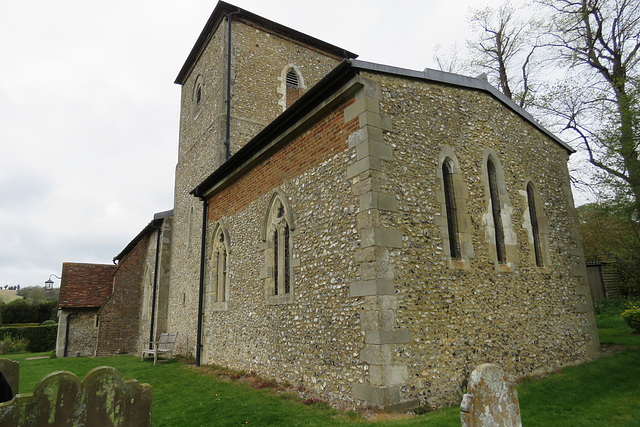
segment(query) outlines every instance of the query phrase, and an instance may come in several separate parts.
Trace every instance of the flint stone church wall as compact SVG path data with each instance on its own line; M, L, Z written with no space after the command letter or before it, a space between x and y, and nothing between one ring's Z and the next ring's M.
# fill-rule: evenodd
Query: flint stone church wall
M203 330L204 340L203 363L215 363L239 369L252 370L262 375L304 385L335 401L350 395L350 384L359 380L366 369L358 358L363 339L359 324L359 314L363 301L349 298L349 285L359 274L352 255L360 244L356 228L357 200L351 191L350 181L346 178L346 167L352 160L352 150L347 150L347 139L357 124L357 120L344 124L343 105L280 151L210 200L209 235L219 223L228 231L230 243L229 263L230 287L227 311L211 311L205 304ZM294 221L292 256L294 261L292 285L293 302L286 304L268 304L264 279L259 276L266 262L261 247L265 219L274 191L288 202ZM337 135L332 142L327 138L326 131ZM342 123L341 128L328 126L331 123Z
M575 274L574 266L584 261L573 257L579 244L573 233L576 226L566 164L567 151L492 97L476 91L376 74L369 74L382 88L381 114L392 119L393 130L385 134L385 140L393 148L394 161L383 163L383 171L388 178L382 190L396 195L398 212L382 213L382 223L403 233L403 247L391 251L390 258L396 272L397 326L411 330L411 342L394 348L394 364L408 366L407 384L402 388L402 400L418 399L435 405L453 403L470 371L483 362L497 363L512 376L519 377L536 372L547 372L593 356L593 343L584 330L593 325L584 307L586 299L583 277ZM441 204L437 196L442 184L438 181L439 154L444 144L449 145L457 158L467 190L467 203L474 254L467 269L451 268L440 228ZM487 212L488 197L483 180L483 151L489 148L499 155L511 208L511 227L517 238L517 255L507 271L498 269L486 238L483 217ZM549 264L542 268L536 266L525 224L527 215L526 184L530 179L540 192L549 228Z
M179 333L176 348L177 353L194 354L198 298L197 294L199 275L200 243L200 227L202 220L202 203L188 193L221 164L224 155L221 145L215 145L212 141L222 141L224 131L222 116L224 108L223 70L224 34L219 30L212 37L202 55L182 87L179 148L174 191L174 215L171 248L171 269L169 299L169 319L168 330ZM197 111L193 96L198 75L204 75L201 104Z
M383 133L394 154L381 162L380 193L395 195L396 209L380 209L380 227L402 233L402 245L389 251L390 277L394 278L392 329L410 331L410 342L395 345L389 361L371 353L385 348L366 345L364 336L372 321L362 324L368 297L355 297L347 288L371 274L355 262L363 237L357 220L361 208L354 196L353 186L362 179L347 172L356 160L356 152L345 143L356 136L358 125L347 123L341 107L210 200L208 234L221 224L230 236L229 275L230 295L226 312L205 310L203 360L301 384L335 402L354 402L354 385L401 382L399 402L417 401L437 406L453 402L470 371L482 362L499 363L513 377L548 371L591 357L592 343L586 333L590 316L579 311L585 300L582 278L574 273L576 242L572 234L572 201L567 190L566 151L492 98L472 91L374 74L363 75L381 92L380 114L391 119L392 130ZM296 221L292 256L300 261L293 277L294 303L270 306L265 300L265 285L258 272L264 265L260 236L273 191L286 196ZM474 252L466 269L451 268L443 249L443 236L437 222L442 210L437 195L440 186L436 174L442 144L449 144L457 158L468 189L467 207ZM508 268L497 266L489 249L483 220L488 204L481 171L487 148L499 154L508 195L517 257L512 255ZM549 263L541 268L531 264L531 247L525 226L527 180L532 180L540 190L550 229ZM337 133L345 142L335 147L341 151L308 170L296 170L298 165L319 160L308 153L310 147L325 147ZM394 387L375 386L385 394Z

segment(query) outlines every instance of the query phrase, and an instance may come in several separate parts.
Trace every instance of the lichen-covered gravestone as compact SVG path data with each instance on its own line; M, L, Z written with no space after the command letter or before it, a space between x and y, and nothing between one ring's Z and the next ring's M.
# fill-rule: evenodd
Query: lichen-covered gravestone
M10 386L14 395L18 393L19 383L19 363L11 360L2 358L0 361L0 370Z
M467 392L463 397L461 405L461 422L463 427L522 427L517 391L508 379L505 372L497 366L492 364L483 364L476 368L472 373L469 380Z
M147 384L141 384L134 380L124 380L119 372L111 367L104 366L93 369L80 381L73 373L64 371L55 372L44 377L35 388L33 393L18 394L9 402L0 403L0 426L43 427L47 426L66 427L86 427L95 426L106 427L151 426L152 388Z

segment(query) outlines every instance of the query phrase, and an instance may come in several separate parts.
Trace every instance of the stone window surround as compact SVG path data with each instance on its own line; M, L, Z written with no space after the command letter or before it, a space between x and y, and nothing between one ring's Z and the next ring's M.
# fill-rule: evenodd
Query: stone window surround
M457 158L453 149L449 145L444 144L441 149L438 160L438 167L436 172L439 183L439 189L436 195L437 200L440 204L441 209L440 216L437 220L441 232L444 254L448 261L449 268L454 269L461 269L468 270L470 267L470 259L474 257L474 251L472 243L472 233L470 217L467 209L468 191ZM460 251L460 259L455 259L450 256L451 252L450 248L449 229L447 218L447 209L445 197L444 179L443 175L442 166L446 161L451 171L451 177L453 181L453 193L456 206L456 215L458 226L458 234L457 239Z
M288 197L282 191L278 190L271 197L261 231L261 238L262 242L261 249L263 253L264 261L264 266L260 272L260 276L264 280L266 303L272 305L293 303L295 298L295 281L294 268L299 266L299 258L294 258L293 249L293 239L297 234L297 230L291 208L288 201ZM284 279L285 273L282 269L286 264L283 251L280 251L278 264L281 268L279 272L280 291L278 295L275 294L275 279L274 275L275 267L274 258L275 260L273 237L276 231L281 231L283 222L289 227L289 260L288 264L289 268L289 292L284 294ZM277 215L282 208L283 213L281 216ZM283 233L280 232L277 234L282 237ZM284 242L280 243L284 248Z
M483 151L482 175L481 180L484 186L485 192L486 211L483 215L482 222L485 228L485 237L488 247L489 258L494 264L496 272L512 272L516 263L518 262L517 243L517 235L513 229L512 218L513 208L510 201L504 178L504 170L497 154L496 151L490 148L485 148ZM488 164L490 158L495 169L497 189L501 206L500 212L502 223L503 234L505 249L505 259L504 263L498 261L495 237L495 230L488 172Z
M304 92L307 88L305 84L304 79L300 70L298 66L294 64L289 63L282 69L281 74L278 78L279 84L277 89L277 93L280 94L280 98L278 104L282 107L282 111L285 111L287 107L287 85L286 78L287 74L291 69L295 72L298 78L298 88Z
M533 180L529 178L525 181L524 190L520 191L523 198L524 206L523 223L522 227L527 231L528 240L530 248L529 260L538 272L548 274L551 261L549 239L549 227L547 218L544 212L544 207L541 195ZM533 228L531 220L531 215L529 207L529 197L528 188L531 188L533 195L533 199L538 227L538 237L542 266L537 266L536 259L534 241Z
M207 258L207 270L205 288L205 296L207 298L206 307L212 311L227 311L230 294L230 285L229 262L231 250L230 249L230 237L227 229L220 220L214 226L214 231L209 239ZM224 272L219 271L219 265L220 261L219 254L224 253ZM221 277L225 283L220 283Z

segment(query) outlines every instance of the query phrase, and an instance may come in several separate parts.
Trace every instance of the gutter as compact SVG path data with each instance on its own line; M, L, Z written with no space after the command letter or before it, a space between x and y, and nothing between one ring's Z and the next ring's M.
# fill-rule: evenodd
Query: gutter
M152 300L151 315L150 325L149 340L149 349L153 349L153 345L152 342L155 341L154 327L155 325L155 313L157 293L158 272L159 266L159 260L161 240L161 231L162 227L160 226L153 225L153 228L157 230L156 250L155 257L154 277L153 284Z
M201 360L202 334L203 303L205 267L206 234L206 230L208 211L208 204L206 198L201 198L203 205L202 230L201 237L200 277L199 281L198 300L197 327L195 366L200 366Z
M226 126L225 149L225 161L229 159L230 155L230 132L231 110L231 66L232 44L232 15L241 13L241 9L236 11L227 13L228 34L227 43L227 67L226 96Z
M65 341L63 356L63 357L67 357L68 346L69 340L69 332L70 318L79 314L79 308L75 308L77 309L73 312L67 314L66 319Z

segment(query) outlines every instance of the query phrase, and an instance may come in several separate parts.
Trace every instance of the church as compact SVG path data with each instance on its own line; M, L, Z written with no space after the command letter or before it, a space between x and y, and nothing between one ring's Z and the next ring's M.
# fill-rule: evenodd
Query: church
M117 258L111 300L94 316L98 353L139 352L143 343L163 332L177 333L176 352L194 356L198 365L217 364L300 386L338 406L368 405L397 410L454 403L470 372L481 363L498 363L513 378L545 372L598 357L599 345L567 165L572 149L481 77L474 78L432 70L416 71L357 60L357 55L224 2L219 2L174 81L182 87L179 144L173 210L157 215ZM126 326L130 338L110 347L100 342ZM67 333L67 345L72 347L73 325L60 323ZM127 306L118 317L118 303Z

